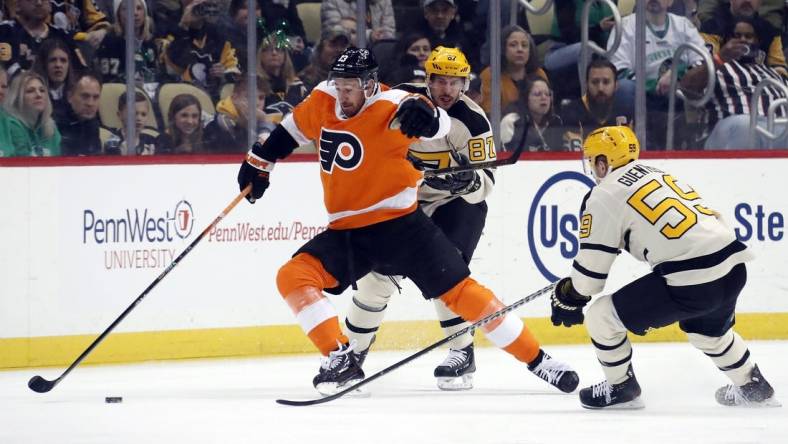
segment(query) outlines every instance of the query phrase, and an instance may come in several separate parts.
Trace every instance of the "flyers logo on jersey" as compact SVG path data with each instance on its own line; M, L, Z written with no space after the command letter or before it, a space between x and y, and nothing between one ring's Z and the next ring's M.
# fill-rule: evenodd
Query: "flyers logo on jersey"
M363 157L363 146L361 142L353 133L342 131L334 131L323 128L320 135L319 152L321 167L325 172L331 174L335 165L339 168L346 171L351 171L357 168L361 164Z

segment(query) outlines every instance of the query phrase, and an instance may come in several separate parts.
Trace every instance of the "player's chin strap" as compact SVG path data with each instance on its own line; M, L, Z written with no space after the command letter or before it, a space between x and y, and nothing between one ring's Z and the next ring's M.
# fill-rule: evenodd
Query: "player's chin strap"
M376 95L380 92L380 82L376 80L372 79L369 79L374 81L375 83L374 87L369 95L367 95L367 92L365 88L364 90L365 101L367 101Z

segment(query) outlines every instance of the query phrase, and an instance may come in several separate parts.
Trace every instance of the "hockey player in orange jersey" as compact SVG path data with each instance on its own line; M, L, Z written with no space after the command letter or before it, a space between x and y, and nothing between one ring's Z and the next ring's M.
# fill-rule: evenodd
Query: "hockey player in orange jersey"
M383 90L377 79L377 63L369 50L351 48L344 51L332 65L328 81L323 82L278 125L264 144L255 144L240 168L237 181L242 189L251 183L250 203L260 199L269 185L269 176L277 160L287 156L298 146L313 140L318 149L325 204L329 220L329 228L303 245L279 271L277 278L278 289L307 335L324 356L319 372L312 382L321 394L330 394L365 378L353 352L354 344L342 333L335 308L322 292L338 294L371 270L387 275L402 275L411 279L428 299L439 298L455 313L472 322L499 310L505 306L491 291L473 280L462 256L436 225L418 208L417 189L424 176L407 159L409 145L418 139L429 140L445 136L451 127L448 115L423 96L399 90ZM517 316L507 315L485 325L482 329L492 342L525 363L538 376L565 392L572 392L579 383L578 375L566 365L541 351L539 344Z

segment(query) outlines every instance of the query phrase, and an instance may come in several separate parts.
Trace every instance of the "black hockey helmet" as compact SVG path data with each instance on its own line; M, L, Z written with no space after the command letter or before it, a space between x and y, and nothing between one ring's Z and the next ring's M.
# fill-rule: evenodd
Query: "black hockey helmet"
M359 48L351 47L344 50L336 59L331 66L328 79L331 80L335 78L359 78L363 84L370 80L377 81L378 64L372 52L364 48Z

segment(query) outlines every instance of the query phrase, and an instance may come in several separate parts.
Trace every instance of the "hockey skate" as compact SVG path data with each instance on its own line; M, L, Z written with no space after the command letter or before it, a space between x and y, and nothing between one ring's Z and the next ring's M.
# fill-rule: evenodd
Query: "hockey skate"
M627 371L628 379L619 384L609 384L607 380L603 381L592 386L581 389L579 395L582 407L589 409L643 409L644 405L640 397L641 393L641 389L636 379L631 364Z
M571 369L567 364L554 359L540 348L539 354L535 360L528 365L529 370L537 376L565 393L570 393L575 390L579 383L579 378L576 372Z
M474 355L474 344L468 346L459 350L450 349L447 357L440 365L435 368L434 375L437 380L437 385L440 390L455 391L468 390L473 388L473 374L476 369Z
M330 396L364 379L365 377L364 373L357 361L358 357L353 351L355 344L355 340L348 344L341 344L337 350L330 352L328 357L321 358L321 366L318 373L313 379L313 385L322 396Z
M359 368L362 368L367 356L368 352L369 352L369 348L366 349L358 353L354 351L353 353L355 356L356 361Z
M716 392L716 399L719 404L726 406L767 407L779 407L782 405L774 398L774 391L770 384L765 380L761 374L756 364L750 374L750 382L742 386L729 385L719 388Z

